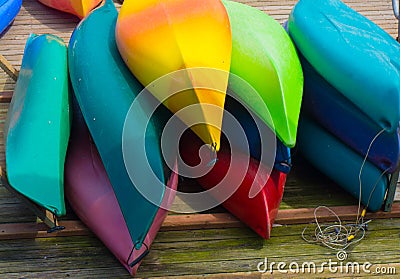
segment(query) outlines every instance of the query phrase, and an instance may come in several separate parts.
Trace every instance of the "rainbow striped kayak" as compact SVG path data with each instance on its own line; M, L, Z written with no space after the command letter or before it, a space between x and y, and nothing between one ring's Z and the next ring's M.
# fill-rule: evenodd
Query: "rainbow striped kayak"
M12 22L17 15L20 9L22 4L22 0L0 0L0 34L2 34L5 30Z
M69 137L70 127L69 94L67 60L67 48L61 38L51 35L39 35L31 34L27 40L20 72L8 112L4 129L6 150L6 166L9 183L16 190L36 203L58 216L64 215L66 211L64 199L64 163Z
M232 56L230 72L234 75L230 78L229 86L238 98L245 104L276 133L277 137L288 147L293 147L296 141L297 127L302 99L303 79L301 65L294 46L289 36L279 23L265 13L255 8L242 4L230 1L223 1L228 13L232 31Z
M133 242L137 251L141 248L146 235L149 230L164 196L164 189L155 189L153 193L155 204L146 199L138 189L139 186L144 186L148 189L154 189L148 185L137 185L133 183L128 173L122 148L122 139L125 120L128 112L133 101L143 88L137 80L131 74L119 54L115 40L115 25L118 14L112 1L106 1L105 5L92 11L76 28L72 35L68 51L70 76L76 97L90 132L96 145L112 185ZM136 111L138 118L134 122L131 131L128 135L133 145L144 136L147 144L152 147L147 154L147 158L154 173L160 182L165 182L162 158L160 154L159 136L154 123L150 122L145 133L136 129L138 125L142 125L141 120L145 119L145 112L141 108Z
M96 7L100 5L100 3L104 0L38 0L38 1L47 6L55 9L75 15L82 19L83 18Z
M147 86L162 76L181 70L179 77L173 76L163 84L162 90L157 90L153 83L148 90L167 106L174 114L181 109L191 105L190 113L180 114L182 121L190 127L197 121L201 124L191 127L204 142L213 145L218 151L225 95L228 82L231 57L231 34L228 16L224 7L220 0L147 0L143 1L125 0L121 8L116 27L116 37L119 50L125 62L132 72L143 85ZM189 71L193 68L202 69L202 71ZM183 91L177 94L177 87Z

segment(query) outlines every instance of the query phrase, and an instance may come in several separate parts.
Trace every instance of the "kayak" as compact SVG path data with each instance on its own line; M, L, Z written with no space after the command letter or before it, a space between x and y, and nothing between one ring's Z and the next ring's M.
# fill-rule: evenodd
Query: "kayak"
M78 108L75 108L71 136L67 156L65 168L65 175L66 179L65 192L67 198L72 208L78 216L115 256L128 271L134 276L140 264L141 257L147 253L161 225L167 214L167 210L159 208L148 232L145 237L142 248L138 250L134 250L131 256L129 256L134 245L130 235L116 197L97 149L90 137L89 132L82 116ZM167 183L167 187L176 190L178 179L176 172L172 172ZM174 196L169 196L165 195L162 202L163 208L168 208L172 203ZM132 266L128 264L133 260L140 261Z
M27 40L24 52L21 68L8 112L4 129L5 141L6 168L9 182L12 187L20 193L51 212L57 216L64 215L66 211L64 199L64 165L70 129L69 94L67 59L67 48L62 39L52 35L39 35L31 34Z
M302 99L303 81L302 69L294 45L284 28L276 21L265 13L255 8L243 4L230 1L223 1L229 17L232 31L232 48L231 71L233 75L229 81L229 86L242 101L275 132L278 138L289 147L293 147L296 141L297 127Z
M116 27L116 38L119 51L131 71L144 86L148 86L149 91L174 114L183 108L190 106L190 113L182 113L178 115L184 123L192 129L204 142L214 146L218 151L225 95L228 82L231 57L231 34L229 26L229 20L225 9L220 0L148 0L144 1L126 0L121 7ZM156 85L160 83L157 79L170 74L158 91ZM177 75L171 74L179 71Z
M142 89L141 85L132 75L120 56L116 45L114 29L118 14L112 1L106 1L105 5L94 10L78 24L71 37L68 52L70 77L77 100L106 170L118 201L133 242L136 246L136 249L140 249L145 237L149 230L163 199L165 187L159 188L150 183L153 187L148 187L147 177L144 177L145 185L133 184L125 164L126 156L131 157L133 153L123 153L122 141L125 121L132 102ZM165 182L162 157L160 149L159 136L153 121L149 122L146 133L139 129L143 124L142 120L146 118L145 112L140 106L136 112L137 119L133 119L131 130L127 135L133 145L144 137L147 145L153 148L147 148L147 159L153 172L159 181ZM147 188L153 191L153 201L150 202L139 189ZM144 169L147 164L143 164Z
M38 0L38 1L47 6L55 9L75 15L82 19L83 18L87 16L89 12L90 12L95 8L100 5L100 3L104 0Z
M359 200L360 194L360 189L359 176L364 158L343 143L334 136L325 130L314 121L303 115L300 121L298 143L298 150L320 171L339 185ZM361 174L361 183L362 187L361 194L361 203L371 211L376 211L380 210L384 202L389 183L387 175L369 161L365 161Z
M0 34L2 34L5 30L12 22L17 15L20 9L22 4L22 0L0 0Z
M204 189L209 190L218 187L219 189L210 193L216 200L221 202L223 206L235 216L261 236L266 239L270 237L272 226L277 214L280 203L282 199L284 187L286 180L286 174L270 167L262 165L256 160L238 152L231 158L231 151L227 142L222 137L221 144L221 148L217 155L217 159L209 172L197 179L198 182ZM180 149L180 153L184 162L190 166L208 167L209 158L204 157L202 162L196 154L198 154L203 142L193 133L189 131L182 135ZM236 191L227 199L225 195L231 188L237 186ZM254 186L259 192L254 197L250 198ZM193 177L197 177L198 173L195 169L191 175Z
M347 98L351 102L383 129L393 133L397 131L400 119L400 44L382 29L365 17L356 12L339 0L300 0L293 9L289 18L288 26L290 35L298 49L320 75Z
M360 154L364 158L366 155L369 147L374 137L379 134L382 128L373 121L343 95L332 86L316 72L314 68L303 58L301 58L305 81L303 101L303 112L308 114L312 119L318 123L344 143ZM368 155L368 159L382 170L392 174L399 164L400 156L400 129L398 129L391 133L385 131L380 134L372 144Z
M244 154L248 154L253 158L267 165L273 165L275 169L276 169L287 174L291 171L291 156L290 149L286 146L277 138L275 134L258 116L253 113L233 97L234 93L226 94L225 107L225 112L222 127L224 132L229 138L228 140L232 147ZM228 117L228 113L232 114L233 120ZM234 119L239 123L235 124ZM230 88L228 88L228 92L230 92Z

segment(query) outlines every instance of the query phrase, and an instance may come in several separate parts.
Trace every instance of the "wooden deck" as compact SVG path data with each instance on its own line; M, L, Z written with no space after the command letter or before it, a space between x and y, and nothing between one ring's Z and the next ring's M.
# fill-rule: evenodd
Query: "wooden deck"
M193 215L169 215L154 243L150 253L145 259L138 271L138 277L165 277L172 276L197 278L201 277L220 278L250 278L271 277L270 273L261 274L257 269L257 264L267 258L269 262L284 262L288 272L288 266L292 261L301 266L305 262L313 261L319 268L323 262L337 261L336 252L324 247L307 243L301 239L301 232L312 215L312 209L318 205L337 206L336 210L343 219L354 220L357 201L319 173L298 156L294 156L294 169L289 175L282 204L271 239L263 240L232 217L221 208L217 208L203 214ZM76 218L71 210L62 221L67 227L65 231L58 234L48 235L41 224L37 225L35 216L15 197L0 185L0 278L129 278L127 272L94 235L89 232ZM366 238L348 252L348 261L361 264L369 262L373 265L366 272L361 269L360 273L333 272L326 266L315 273L284 274L275 269L273 278L295 277L300 278L332 278L373 277L380 278L379 269L389 274L384 278L400 278L400 203L396 202L391 215L383 214L369 215L373 220L370 224ZM25 0L21 11L13 25L0 40L0 53L18 70L21 63L25 41L30 32L56 34L68 42L71 33L78 22L76 18L50 9L40 4L35 0ZM390 0L347 0L346 3L378 24L394 37L397 37L397 22L393 15ZM280 22L285 21L296 0L241 0L241 2L254 6L270 14ZM0 68L0 94L7 101L16 83L11 76ZM3 126L8 106L0 97L0 166L4 168ZM186 205L182 200L176 200L173 206L176 210ZM185 187L198 187L191 181L183 181ZM400 200L399 192L396 200Z

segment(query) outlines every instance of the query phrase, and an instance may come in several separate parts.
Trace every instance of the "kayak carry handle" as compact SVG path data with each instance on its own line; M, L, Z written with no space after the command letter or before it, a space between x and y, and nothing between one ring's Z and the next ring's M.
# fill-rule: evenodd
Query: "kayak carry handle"
M149 254L149 248L146 243L143 242L143 246L144 245L146 249L143 253L130 263L129 262L130 259L132 255L134 250L135 250L136 245L134 245L130 253L126 263L127 263L128 266L133 267L140 262L143 258Z

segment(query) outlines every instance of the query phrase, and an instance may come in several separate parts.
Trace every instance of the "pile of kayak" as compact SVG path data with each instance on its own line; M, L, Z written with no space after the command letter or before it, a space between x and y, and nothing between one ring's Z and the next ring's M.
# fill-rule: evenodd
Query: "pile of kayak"
M344 188L362 202L371 211L378 211L386 199L393 199L394 189L391 189L391 197L387 194L390 179L397 181L400 152L399 128L400 114L400 44L382 29L338 0L323 1L301 0L293 9L288 22L288 31L296 46L302 62L305 82L302 115L299 128L298 149L314 166Z
M8 181L13 188L59 218L66 213L64 196L79 217L103 242L133 276L146 255L176 195L193 197L195 211L205 210L213 199L264 238L268 239L282 198L287 175L291 168L291 149L295 146L298 132L298 149L319 169L357 197L371 210L379 210L387 197L390 178L397 173L399 162L400 73L399 44L378 27L337 0L322 1L300 0L290 16L286 30L268 15L247 5L223 0L148 0L144 1L124 0L119 13L111 0L71 1L38 0L46 5L76 15L82 19L72 34L68 48L60 38L52 35L30 35L26 44L20 72L5 124L6 164ZM208 194L200 199L177 191L179 175L195 178Z

